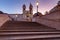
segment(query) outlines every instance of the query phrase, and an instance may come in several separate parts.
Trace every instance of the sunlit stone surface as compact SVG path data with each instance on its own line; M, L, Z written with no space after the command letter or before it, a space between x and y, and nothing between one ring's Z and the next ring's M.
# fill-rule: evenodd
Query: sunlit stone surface
M7 16L9 15L4 14L0 14L0 27L7 21L11 19Z
M41 17L35 17L34 20L39 23L42 24L43 24L50 27L57 28L55 29L60 30L60 0L57 5L52 9L50 10L49 14L45 15Z

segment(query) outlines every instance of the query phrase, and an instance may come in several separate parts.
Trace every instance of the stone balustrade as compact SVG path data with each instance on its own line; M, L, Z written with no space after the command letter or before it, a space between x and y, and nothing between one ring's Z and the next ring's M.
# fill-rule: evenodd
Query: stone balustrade
M7 14L0 14L0 28L7 20L8 22L9 18Z

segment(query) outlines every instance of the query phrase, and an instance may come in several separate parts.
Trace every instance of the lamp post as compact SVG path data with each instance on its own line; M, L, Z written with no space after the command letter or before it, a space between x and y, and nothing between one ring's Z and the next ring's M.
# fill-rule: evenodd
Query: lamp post
M37 6L37 14L38 12L38 4L39 6L38 0L36 4Z

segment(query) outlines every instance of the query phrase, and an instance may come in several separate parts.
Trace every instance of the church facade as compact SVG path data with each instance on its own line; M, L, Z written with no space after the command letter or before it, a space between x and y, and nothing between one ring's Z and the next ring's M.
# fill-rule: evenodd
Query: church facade
M33 13L33 7L31 3L30 2L29 10L26 10L26 5L24 3L23 8L23 18L28 21L32 21Z
M12 19L10 20L19 21L32 21L33 13L33 7L31 3L30 2L29 10L26 10L26 5L25 4L22 6L23 12L22 14L8 14L8 16Z

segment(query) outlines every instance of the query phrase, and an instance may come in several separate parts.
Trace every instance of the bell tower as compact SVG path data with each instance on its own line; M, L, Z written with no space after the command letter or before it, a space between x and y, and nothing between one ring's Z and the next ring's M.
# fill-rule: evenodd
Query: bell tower
M31 3L30 4L29 8L30 14L33 14L33 7Z
M30 2L29 11L29 15L30 21L32 21L33 13L33 7L31 3Z
M25 20L26 16L26 5L25 4L22 6L23 10L23 17Z
M23 15L25 13L26 9L26 5L24 3L23 8Z

